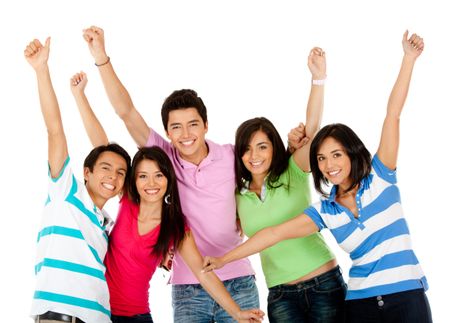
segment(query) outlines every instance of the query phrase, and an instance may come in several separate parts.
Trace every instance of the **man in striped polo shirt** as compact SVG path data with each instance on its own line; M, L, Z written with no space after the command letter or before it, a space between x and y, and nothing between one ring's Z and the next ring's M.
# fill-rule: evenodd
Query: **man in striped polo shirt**
M26 59L36 72L41 108L48 134L49 192L38 237L38 246L35 270L37 281L31 313L37 322L110 322L109 292L104 275L105 271L103 260L107 249L108 239L106 232L112 223L111 219L102 208L107 201L122 191L130 163L130 157L123 148L116 144L110 144L93 149L86 158L84 164L84 184L76 179L71 169L69 155L58 104L51 81L48 65L50 38L43 45L36 39L27 46L24 52Z

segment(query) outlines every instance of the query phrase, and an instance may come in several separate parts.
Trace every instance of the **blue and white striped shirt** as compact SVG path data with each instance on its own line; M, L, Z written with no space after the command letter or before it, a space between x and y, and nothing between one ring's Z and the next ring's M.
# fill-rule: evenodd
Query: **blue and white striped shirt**
M387 168L375 154L372 163L372 173L361 181L356 197L359 217L355 218L351 211L335 201L337 188L335 185L332 189L329 198L322 197L321 201L313 205L304 211L316 224L320 229L329 228L341 248L349 254L352 260L352 266L349 273L347 300L364 298L395 293L420 288L428 289L427 280L412 249L409 231L402 209L399 190L397 186L396 172Z
M103 260L107 250L108 238L105 231L112 222L106 212L99 210L94 204L84 184L76 180L69 164L68 157L59 176L53 180L49 174L49 192L42 219L41 227L37 241L37 258L35 268L37 283L32 305L31 315L35 316L50 311L75 316L86 322L110 322L110 315L109 294L105 276L105 268Z

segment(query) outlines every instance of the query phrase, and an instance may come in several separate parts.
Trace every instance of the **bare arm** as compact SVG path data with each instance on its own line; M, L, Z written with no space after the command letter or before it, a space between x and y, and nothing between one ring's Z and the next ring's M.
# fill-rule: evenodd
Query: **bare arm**
M105 49L104 32L101 28L92 26L83 31L83 37L87 43L100 73L107 95L115 111L125 124L130 134L139 147L145 146L151 130L144 120L141 115L136 109L128 92L121 82L115 72Z
M383 125L380 142L377 154L381 162L390 169L396 169L399 145L399 131L400 117L408 92L413 69L416 60L422 52L424 47L424 43L422 38L414 33L408 40L408 30L403 34L402 46L403 44L404 54L400 70L396 81L391 92L388 102L386 116Z
M324 83L318 82L320 84L312 84L311 87L310 94L307 106L305 130L305 137L310 139L305 145L295 151L293 154L294 159L299 168L306 172L310 172L309 151L312 140L319 129L322 117L324 102ZM324 81L326 77L326 62L325 53L322 49L315 47L310 52L308 59L308 66L311 72L313 81Z
M87 134L94 148L103 145L108 145L108 138L104 129L94 113L84 92L86 85L88 81L87 76L84 72L81 72L76 74L71 78L70 83L70 87L78 108L85 128Z
M50 168L50 173L53 178L57 178L68 156L68 151L67 144L62 122L58 103L51 80L48 64L49 53L50 49L50 38L47 38L44 46L40 41L36 39L29 43L24 52L25 58L35 71L37 79L38 89L41 109L48 135L48 160Z
M232 298L220 280L214 272L202 273L203 265L203 259L197 248L194 238L191 232L188 232L179 251L180 255L182 256L184 261L189 267L199 281L202 286L211 296L217 302L222 306L226 312L236 320L240 322L260 322L264 314L260 309L254 309L242 311Z
M318 227L310 217L304 214L302 214L290 220L278 225L265 228L257 232L257 233L242 244L221 257L219 258L205 257L203 265L204 265L204 271L209 271L220 268L233 261L247 257L274 245L280 241L290 239L308 236L318 231Z

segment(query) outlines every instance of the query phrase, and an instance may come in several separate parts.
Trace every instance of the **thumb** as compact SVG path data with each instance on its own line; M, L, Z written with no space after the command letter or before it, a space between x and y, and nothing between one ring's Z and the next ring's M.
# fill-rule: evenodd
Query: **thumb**
M51 37L47 37L46 41L45 42L45 47L49 48L50 46Z
M403 35L403 41L407 41L408 35L408 30L406 30Z

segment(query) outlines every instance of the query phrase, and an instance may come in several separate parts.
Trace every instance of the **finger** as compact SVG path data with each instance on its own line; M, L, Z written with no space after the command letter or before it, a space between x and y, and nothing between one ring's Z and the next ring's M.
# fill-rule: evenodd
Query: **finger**
M205 267L200 271L203 273L205 273L210 272L214 270L215 269L211 267L214 265L210 265Z

